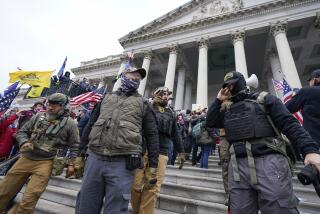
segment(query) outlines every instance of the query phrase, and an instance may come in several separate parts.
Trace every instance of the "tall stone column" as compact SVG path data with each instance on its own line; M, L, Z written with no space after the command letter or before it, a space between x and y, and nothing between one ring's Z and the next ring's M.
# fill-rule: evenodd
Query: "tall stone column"
M186 81L185 91L184 104L184 109L190 109L191 111L192 103L192 99L191 101L192 95L192 83L189 79L189 81Z
M178 74L177 89L175 99L175 110L179 110L183 109L184 94L185 86L185 78L186 72L184 67L180 67L178 70Z
M165 86L169 88L169 90L173 91L174 86L175 74L177 58L178 48L177 46L173 46L169 48L170 54L169 53L169 58L167 70L165 82Z
M319 29L320 31L320 12L317 12L316 17L314 24L315 28Z
M275 80L282 82L284 77L284 76L281 70L281 64L278 56L276 52L275 54L275 51L273 51L269 53L269 59L271 67L272 74L272 78ZM275 93L281 100L283 96L283 92L281 91L277 91L275 90L276 93Z
M140 83L138 90L139 93L143 96L145 92L145 89L147 81L150 65L151 64L152 54L151 52L146 52L145 54L144 52L144 57L142 67L143 68L146 70L146 76Z
M198 69L197 92L196 103L205 106L203 107L207 107L208 97L208 41L203 39L199 43L199 56Z
M123 54L120 57L121 63L117 76L118 77L124 69L125 68L125 64L129 62L128 61L127 57ZM113 87L113 90L111 91L116 91L121 85L121 81L119 77L115 83Z
M235 59L235 63L236 71L241 73L246 78L248 78L248 74L246 60L245 52L244 47L244 43L245 31L239 31L239 30L231 34L231 38L233 42L234 48Z
M295 64L291 51L288 41L286 36L287 24L286 22L278 22L275 24L271 25L271 29L270 30L275 39L276 46L280 61L282 71L291 87L296 88L300 88L302 87L298 73Z

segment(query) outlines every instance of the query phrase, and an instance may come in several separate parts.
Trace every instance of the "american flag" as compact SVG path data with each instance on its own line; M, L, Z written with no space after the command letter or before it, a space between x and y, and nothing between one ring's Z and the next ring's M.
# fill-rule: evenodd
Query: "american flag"
M283 102L286 103L290 100L291 100L293 96L293 92L291 88L285 79L283 79ZM298 112L294 113L293 114L302 126L303 124L303 119L300 109Z
M13 101L19 92L20 90L20 88L16 89L14 89L8 92L7 93L6 95L0 98L0 112L4 111L10 108L10 106Z
M71 98L70 102L70 106L72 107L76 107L85 103L95 102L93 103L95 103L100 101L103 97L104 96L100 94L95 92L88 92L83 94L82 94L76 97Z
M275 89L278 91L283 90L283 83L280 81L279 81L272 79L273 84Z

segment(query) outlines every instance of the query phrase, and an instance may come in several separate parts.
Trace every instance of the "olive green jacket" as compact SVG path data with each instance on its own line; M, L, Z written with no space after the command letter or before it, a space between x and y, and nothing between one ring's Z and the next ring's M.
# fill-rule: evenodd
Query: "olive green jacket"
M58 125L62 124L63 118L67 118L66 122L62 126L56 134L47 133L48 127L43 130L39 136L35 137L36 130L41 130L41 124L40 120L46 120L46 113L38 113L31 118L18 132L16 136L16 139L20 147L25 143L33 143L34 147L33 151L23 152L23 155L33 160L46 160L53 159L56 155L58 151L66 150L69 148L70 151L69 156L71 159L75 159L79 152L79 145L80 141L79 132L76 124L70 116L66 112L59 120L51 122L46 122L50 124L54 123Z

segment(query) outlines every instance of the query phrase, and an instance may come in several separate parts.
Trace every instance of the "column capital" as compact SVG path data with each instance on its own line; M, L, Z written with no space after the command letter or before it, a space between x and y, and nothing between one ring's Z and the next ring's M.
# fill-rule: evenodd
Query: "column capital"
M275 23L272 23L270 26L270 32L274 37L278 35L280 33L286 33L287 29L287 21L279 21Z
M153 55L152 51L144 51L143 53L143 57L144 59L148 59L151 60Z
M177 54L178 52L178 45L172 45L168 47L170 54Z
M199 49L204 48L208 49L209 41L208 39L201 38L198 42L199 46Z
M314 24L315 28L320 29L320 12L317 12L315 22L314 20Z
M237 30L233 32L231 32L231 39L233 42L234 43L238 41L244 41L245 35L245 31L243 30Z

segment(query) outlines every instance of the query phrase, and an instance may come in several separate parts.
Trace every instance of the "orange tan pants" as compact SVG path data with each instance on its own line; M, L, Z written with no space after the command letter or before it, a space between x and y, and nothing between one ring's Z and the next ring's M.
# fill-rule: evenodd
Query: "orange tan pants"
M131 203L133 212L131 213L136 214L153 214L158 196L159 195L161 186L165 178L165 173L168 160L168 157L164 155L159 155L159 159L157 171L157 181L156 185L152 188L147 190L143 189L143 188L145 181L144 174L145 176L145 170L148 165L148 160L147 156L144 156L144 162L145 164L144 169L138 169L136 170L133 184L131 194Z
M0 213L2 213L6 207L8 202L13 198L20 189L27 181L30 176L31 178L26 187L23 197L18 205L11 209L9 213L24 214L29 214L33 213L33 211L41 195L44 191L48 183L51 173L53 161L51 160L43 160L37 161L29 159L25 157L20 157L20 158L9 171L5 177L0 183Z

